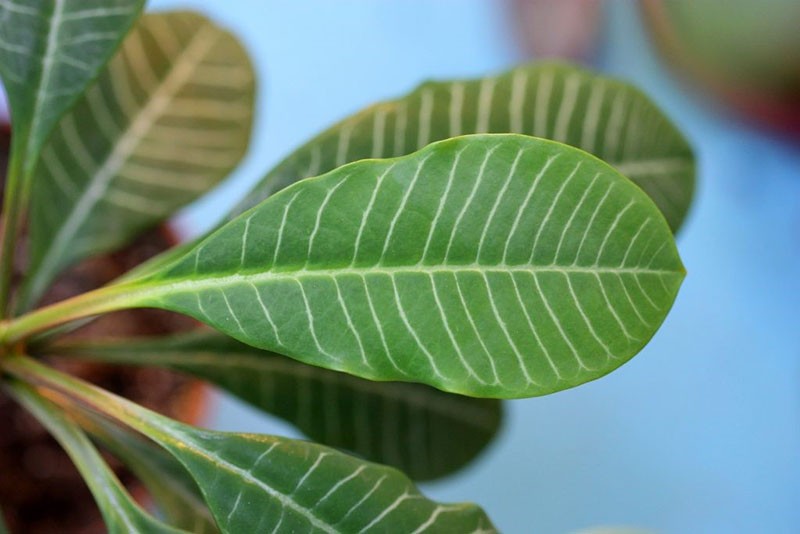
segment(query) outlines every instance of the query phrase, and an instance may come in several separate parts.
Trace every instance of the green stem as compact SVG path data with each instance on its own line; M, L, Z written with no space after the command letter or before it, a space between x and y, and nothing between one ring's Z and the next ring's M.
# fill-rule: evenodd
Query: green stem
M176 438L169 430L168 419L113 394L56 370L26 356L14 356L3 361L3 370L20 380L35 387L40 387L55 393L54 402L68 409L75 408L76 404L97 413L104 415L157 441L172 441Z
M6 385L10 393L41 422L62 446L75 464L94 497L110 532L175 534L187 532L170 527L152 517L138 505L134 501L85 433L78 424L60 410L64 395L54 392L56 398L52 400L48 399L45 391L38 390L26 384L13 381ZM14 361L26 359L24 357L16 357ZM65 403L69 409L69 399Z
M22 165L22 155L24 151L12 146L11 157L6 179L6 185L2 210L2 236L0 236L0 318L7 318L10 307L11 287L13 275L16 247L30 193L29 181ZM17 143L17 137L12 137L12 145Z
M122 309L137 307L134 297L143 286L133 287L123 284L104 287L51 305L37 310L22 316L0 324L0 343L8 345L14 344L35 334L69 322L88 317Z
M36 352L31 356L52 356L62 358L73 358L85 361L109 363L125 365L139 365L168 367L172 362L170 358L163 358L164 354L156 354L143 351L134 355L127 351L115 351L112 344L111 350L106 350L109 345L102 340L94 342L80 339L74 340L68 338L58 340L53 343L42 346L35 345ZM125 337L120 340L113 339L125 343ZM126 341L134 341L129 339Z
M42 397L31 387L20 383L10 383L7 387L12 396L32 414L56 439L66 451L88 485L95 498L104 510L110 505L119 505L111 501L116 494L124 492L120 483L83 431L76 425L65 417L53 404Z

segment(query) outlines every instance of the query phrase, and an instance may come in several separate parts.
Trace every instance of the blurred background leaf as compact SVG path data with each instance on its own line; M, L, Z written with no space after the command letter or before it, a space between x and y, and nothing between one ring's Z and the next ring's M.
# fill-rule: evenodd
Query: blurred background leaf
M479 133L521 133L565 143L591 153L610 164L642 188L660 208L674 233L679 229L689 208L694 190L694 155L685 138L666 115L635 87L572 65L544 62L520 66L498 75L474 79L426 82L407 95L370 106L332 126L298 148L271 170L245 197L233 214L237 215L278 191L303 178L321 175L349 162L370 158L398 157L420 149L430 143L455 136Z
M43 150L33 192L29 249L31 260L20 304L24 310L32 306L62 268L88 256L116 250L184 205L203 195L237 166L248 146L254 103L254 78L248 55L235 37L204 17L189 11L145 15L136 25L106 69L59 124Z

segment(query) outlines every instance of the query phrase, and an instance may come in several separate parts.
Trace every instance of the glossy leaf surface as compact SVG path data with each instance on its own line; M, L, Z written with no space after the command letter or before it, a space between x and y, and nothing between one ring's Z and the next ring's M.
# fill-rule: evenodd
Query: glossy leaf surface
M163 523L143 510L130 496L81 429L70 420L51 403L37 394L33 389L22 385L15 385L10 388L14 396L48 429L64 448L71 458L89 487L99 507L108 530L112 534L178 534L186 531L175 529Z
M248 145L253 111L254 79L248 56L236 39L200 15L188 12L145 15L126 39L121 48L98 79L59 124L43 150L32 198L31 245L32 263L25 304L31 306L58 272L67 265L91 255L111 251L125 244L142 231L172 215L175 210L202 195L237 166Z
M59 119L97 75L137 17L143 5L144 0L5 0L0 3L0 73L7 93L14 125L14 150L24 169L32 169L45 138Z
M210 331L148 340L129 339L52 348L51 353L84 355L101 361L140 365L155 365L186 372L215 384L259 408L292 423L313 440L332 447L349 450L371 461L396 467L415 480L429 480L447 475L466 465L488 445L498 432L502 416L501 402L491 399L476 399L445 393L423 385L399 382L376 383L349 375L303 364L278 354L253 348L216 332Z
M118 290L122 295L114 306L154 306L185 313L251 345L285 354L307 363L373 379L422 382L447 391L482 397L522 397L551 393L605 375L637 353L656 331L672 304L684 274L670 230L650 198L611 167L584 152L562 144L518 135L483 135L442 141L401 159L357 162L284 190L214 233L173 265Z
M647 97L631 85L568 65L546 64L519 67L498 76L479 79L425 83L404 97L374 105L340 122L299 148L274 168L243 201L237 213L253 206L275 192L303 178L320 175L346 163L362 159L394 157L408 154L438 140L470 133L520 133L559 141L585 150L611 164L642 188L660 208L674 231L680 227L690 204L694 187L694 159L691 149L679 131Z

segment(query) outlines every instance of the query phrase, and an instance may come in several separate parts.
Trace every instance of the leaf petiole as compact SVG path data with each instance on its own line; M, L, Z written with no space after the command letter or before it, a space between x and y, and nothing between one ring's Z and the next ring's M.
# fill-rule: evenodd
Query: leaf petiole
M108 286L41 308L21 316L0 323L0 344L7 346L24 340L35 334L45 331L66 323L87 317L131 307L131 297L140 286L135 287L125 284Z
M45 426L59 442L74 462L93 494L110 531L115 532L178 534L186 531L173 528L151 516L137 505L86 435L75 423L58 410L56 405L49 401L28 385L17 383L8 384L8 391Z
M33 359L26 356L15 356L5 360L3 368L7 373L28 384L39 389L49 400L62 407L69 408L77 404L108 417L134 429L153 435L153 433L162 434L156 425L151 425L140 419L138 411L145 411L132 403L42 364Z
M9 309L16 245L24 214L24 208L27 204L30 191L28 185L27 175L22 166L21 150L12 150L6 181L0 227L0 279L0 318L7 317Z

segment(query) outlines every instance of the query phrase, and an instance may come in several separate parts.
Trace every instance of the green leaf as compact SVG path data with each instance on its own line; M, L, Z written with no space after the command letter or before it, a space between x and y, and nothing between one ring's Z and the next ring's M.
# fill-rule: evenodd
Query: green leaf
M439 504L424 497L407 477L395 469L364 461L317 444L277 437L217 432L198 429L173 421L100 389L70 377L27 358L10 358L6 363L7 372L53 393L55 398L64 399L87 411L92 410L110 417L148 436L173 454L195 478L222 531L227 533L278 532L496 532L490 521L480 508L472 504Z
M248 346L213 331L203 331L166 338L115 340L52 346L50 352L125 364L161 366L190 373L225 389L257 407L292 423L313 440L337 448L347 449L369 460L396 467L415 480L430 480L455 472L475 458L492 440L499 430L502 411L501 402L491 399L476 399L445 393L423 385L398 382L378 383L300 363L277 354Z
M657 203L674 232L680 227L691 201L694 187L694 156L684 137L651 101L635 87L570 65L545 63L517 68L497 76L479 79L425 83L412 92L398 99L373 105L333 126L293 152L270 172L245 199L235 213L241 213L277 191L303 178L320 175L346 163L362 159L394 157L408 154L438 140L470 133L521 133L558 141L583 149L610 163L644 190Z
M158 436L152 431L148 434L178 458L195 477L223 531L231 533L276 531L281 532L494 532L491 522L480 508L472 504L440 504L425 498L407 477L395 469L363 461L317 444L277 437L215 432L197 429L151 414L146 424L156 426L162 434Z
M133 500L80 428L68 419L51 403L39 395L31 387L20 384L9 385L10 392L48 429L64 448L74 462L90 489L100 509L109 532L122 534L143 533L141 534L170 533L175 534L188 531L175 529L159 521L140 508Z
M685 274L671 233L660 212L642 191L608 165L586 153L563 144L517 135L478 135L447 140L400 159L360 161L286 189L206 238L183 258L153 274L48 307L3 325L0 339L10 344L55 324L127 307L159 307L191 315L246 343L312 364L371 379L421 382L447 391L481 397L523 397L552 393L600 377L627 361L646 344L666 316Z
M312 364L372 379L422 382L447 391L481 397L523 397L551 393L603 376L635 355L655 333L672 304L685 274L671 232L657 208L640 189L603 162L575 148L545 140L515 135L482 135L457 138L433 144L412 155L392 160L369 160L347 165L319 178L305 180L277 194L209 236L179 261L148 277L50 309L10 325L6 336L11 342L46 316L66 320L74 307L84 314L135 306L159 307L188 314L246 343Z
M144 16L98 79L60 123L43 150L32 197L31 264L23 305L29 308L63 267L88 256L116 249L207 191L236 167L247 148L253 115L254 77L247 54L235 38L201 16L187 11Z
M32 187L32 174L45 139L55 124L96 76L138 16L144 0L88 0L80 2L61 0L1 0L0 5L0 74L7 93L13 126L11 154L3 203L0 242L0 318L7 315L14 261L19 237L29 205Z
M92 412L86 411L78 411L73 408L69 412L72 417L78 420L80 426L89 432L128 467L145 486L156 505L171 525L198 534L211 534L219 531L199 489L191 476L182 465L166 451L127 428L119 425Z
M24 169L32 169L45 138L59 119L83 92L118 46L120 41L138 16L144 0L84 0L79 2L63 0L4 0L0 6L0 71L9 101L14 127L13 145L14 158L24 161Z

